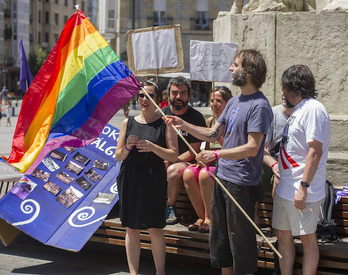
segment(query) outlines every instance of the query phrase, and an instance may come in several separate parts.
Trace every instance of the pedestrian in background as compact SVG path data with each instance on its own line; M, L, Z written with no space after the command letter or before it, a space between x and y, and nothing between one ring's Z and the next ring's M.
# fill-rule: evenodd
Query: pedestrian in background
M2 90L2 97L1 97L3 102L6 102L7 100L8 89L7 89L5 85Z
M10 120L12 113L12 106L10 100L7 100L5 104L5 108L2 109L2 111L5 111L6 109L6 116L7 118L6 127L10 127L11 125L11 118ZM0 117L1 119L1 115Z

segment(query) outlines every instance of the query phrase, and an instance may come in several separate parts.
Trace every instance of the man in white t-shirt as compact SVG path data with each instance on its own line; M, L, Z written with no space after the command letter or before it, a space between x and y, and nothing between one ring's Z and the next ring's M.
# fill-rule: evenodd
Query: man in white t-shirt
M282 92L285 98L288 108L295 107L284 128L278 161L279 165L280 178L274 201L272 225L277 231L279 250L283 257L279 260L282 275L293 274L293 267L295 256L294 236L299 236L303 246L303 274L316 274L319 257L319 252L316 235L316 228L319 215L319 206L325 195L324 187L326 179L326 168L331 130L329 116L324 106L316 99L315 80L309 68L304 65L296 65L285 70L282 76Z

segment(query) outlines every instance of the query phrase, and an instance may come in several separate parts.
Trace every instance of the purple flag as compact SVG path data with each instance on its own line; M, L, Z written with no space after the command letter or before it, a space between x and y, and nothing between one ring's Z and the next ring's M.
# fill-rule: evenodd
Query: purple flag
M30 71L27 61L23 45L22 40L21 38L19 42L21 60L20 75L20 88L25 92L30 85L33 79L33 76Z

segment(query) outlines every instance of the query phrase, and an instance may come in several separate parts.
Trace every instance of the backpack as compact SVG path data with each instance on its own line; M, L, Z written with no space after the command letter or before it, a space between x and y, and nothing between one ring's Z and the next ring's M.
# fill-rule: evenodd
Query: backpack
M335 228L336 224L335 224L333 219L332 218L332 210L335 203L336 194L335 193L332 183L327 180L326 179L325 188L325 197L322 202L320 206L319 213L319 218L317 226L317 238L323 240L331 240L329 241L337 240L337 237Z

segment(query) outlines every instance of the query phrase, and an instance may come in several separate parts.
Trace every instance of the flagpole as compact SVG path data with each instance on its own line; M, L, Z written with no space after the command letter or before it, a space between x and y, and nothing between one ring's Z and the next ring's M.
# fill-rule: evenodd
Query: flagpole
M216 176L214 173L213 173L208 169L206 164L200 161L200 162L206 169L210 175L212 175L215 180L226 193L239 209L249 221L258 232L270 246L274 252L278 255L279 258L282 258L281 254L278 251L272 244L259 228L254 222L240 205L230 193ZM171 126L185 143L195 156L199 155L198 154L181 134L176 127L172 124ZM151 97L142 86L142 91L146 94L147 98L151 101L163 117L167 119L167 117L162 110Z

